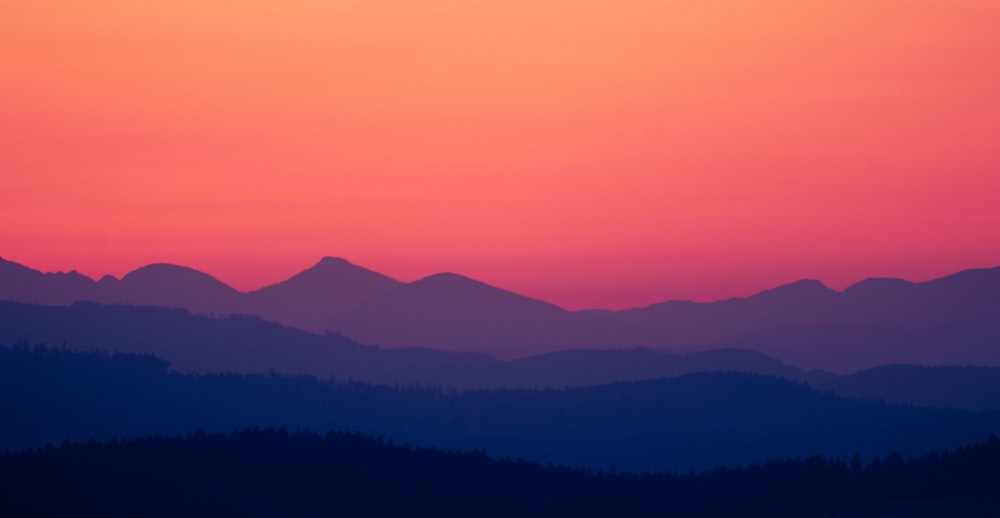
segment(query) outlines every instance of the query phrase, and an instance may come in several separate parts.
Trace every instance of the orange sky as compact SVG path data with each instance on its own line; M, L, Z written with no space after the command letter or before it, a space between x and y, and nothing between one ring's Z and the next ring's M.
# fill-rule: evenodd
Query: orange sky
M1000 265L1000 3L993 0L684 0L274 0L139 2L132 0L13 0L0 3L0 256L41 269L119 275L148 262L168 261L199 268L243 290L280 280L328 255L340 256L406 281L447 269L568 307L625 307L673 298L713 299L745 294L808 276L839 288L868 276L898 276L920 280L966 268Z

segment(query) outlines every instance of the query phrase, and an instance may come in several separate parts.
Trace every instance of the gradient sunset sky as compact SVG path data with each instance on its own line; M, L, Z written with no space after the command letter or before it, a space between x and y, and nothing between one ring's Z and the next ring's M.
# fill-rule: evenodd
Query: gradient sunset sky
M200 269L244 290L279 281L331 254L407 281L437 272L453 271L570 308L620 308L679 298L706 300L743 295L809 276L838 289L869 276L893 276L919 280L1000 262L1000 3L995 0L598 0L273 0L140 2L133 0L7 0L0 10L0 256L37 268L119 276L148 262L172 262Z

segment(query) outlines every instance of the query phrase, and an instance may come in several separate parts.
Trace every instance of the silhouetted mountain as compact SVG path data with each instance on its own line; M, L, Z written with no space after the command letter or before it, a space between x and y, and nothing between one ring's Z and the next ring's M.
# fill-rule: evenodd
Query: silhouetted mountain
M360 345L338 334L318 335L247 316L212 318L192 315L183 310L153 307L111 306L80 302L70 306L45 306L0 302L0 344L31 343L62 344L76 350L98 350L154 354L169 361L172 367L182 372L210 372L303 374L393 384L417 384L464 388L558 387L657 378L701 371L737 371L785 376L790 379L814 381L827 379L822 373L800 371L757 353L733 350L677 354L658 353L649 350L567 351L510 362L499 361L480 353L457 353L418 348L385 349Z
M116 306L82 302L67 306L41 306L0 301L0 345L20 342L62 344L76 350L101 350L153 354L168 360L174 369L184 372L285 373L356 379L387 383L444 383L450 380L448 373L454 369L459 382L469 370L483 370L476 365L492 366L497 362L486 355L403 349L389 351L358 344L339 334L318 335L248 316L213 318L192 315L185 310L154 307Z
M616 317L622 321L639 328L654 330L666 337L673 343L696 347L721 341L726 338L756 329L782 326L790 322L822 322L828 320L838 294L816 280L804 280L762 292L747 298L737 298L709 303L698 303L687 301L670 301L641 308L617 312Z
M562 349L632 345L637 334L623 327L569 312L548 303L516 294L452 273L442 273L399 286L374 299L336 315L328 324L329 328L338 330L361 341L392 347L418 346L452 350L488 352L496 356L511 357Z
M688 302L670 302L613 314L625 323L668 337L669 342L697 349L727 347L754 349L800 367L848 372L887 363L907 363L937 365L957 365L972 364L1000 366L1000 282L1000 268L970 270L920 284L892 279L869 279L850 287L840 294L812 281L804 281L749 297L703 304Z
M996 436L962 448L907 460L895 452L867 463L831 461L820 457L778 460L744 469L719 469L699 474L641 474L587 471L521 461L491 459L479 452L454 452L395 445L373 437L330 431L323 436L308 432L256 428L225 435L200 432L109 443L65 443L56 448L0 454L0 483L7 497L0 499L0 515L146 516L622 516L731 517L736 516L803 517L848 516L885 517L995 517L1000 511L996 489L1000 483L1000 440Z
M75 271L67 273L43 273L26 267L17 263L0 258L0 300L4 299L32 303L61 305L71 303L78 300L91 300L96 296L95 283L90 279Z
M169 373L166 364L146 356L108 356L63 351L0 347L0 450L71 440L103 439L194 430L222 431L255 426L283 426L313 430L354 430L412 444L452 449L484 449L489 455L517 457L569 465L632 470L690 470L820 454L846 459L857 453L867 458L892 449L907 455L961 445L1000 430L1000 413L902 407L834 396L780 378L731 373L694 374L673 378L560 390L509 390L454 392L419 388L396 389L354 383L324 382L308 377L212 375L198 376Z
M193 312L227 314L241 312L243 294L210 276L190 268L167 264L153 264L139 268L127 274L120 280L110 276L105 276L97 282L75 271L67 273L42 273L0 258L0 300L9 300L39 304L64 305L79 301L90 301L114 304L148 305L186 309Z
M151 264L137 269L127 274L107 292L101 293L101 301L118 304L123 303L186 309L193 312L227 314L240 312L243 294L211 276L190 268L168 264Z
M329 323L332 315L339 313L372 299L402 283L386 276L352 264L344 259L325 257L313 267L295 275L287 280L249 293L245 311L269 320L311 331L324 331L330 329Z
M491 386L502 387L576 387L617 382L647 380L701 372L738 372L777 376L792 380L818 384L829 380L834 375L821 371L805 371L786 365L775 359L753 351L732 349L670 354L643 348L626 350L578 350L549 353L513 360L505 370L510 373L506 379L511 381L522 380L537 380L533 383L498 383Z
M1000 365L1000 268L971 270L917 284L894 279L868 279L838 293L813 280L800 281L747 297L708 303L672 301L632 310L568 312L545 302L520 296L455 274L439 274L405 285L340 259L328 259L291 279L250 294L241 294L207 276L181 267L155 265L137 270L118 283L107 277L96 283L78 274L43 274L6 261L0 262L0 298L58 305L81 300L174 306L204 313L249 313L311 330L326 329L344 333L359 340L388 347L412 346L487 353L508 358L561 350L587 348L645 347L683 351L728 348L753 349L803 368L832 370L844 373L888 363L940 365Z
M806 325L758 330L704 346L743 348L756 350L797 366L821 366L834 372L845 373L888 363L906 363L928 365L973 365L1000 366L1000 323L964 324L928 321L919 325L916 320L912 326L903 324L844 324Z
M888 403L903 404L937 408L961 408L973 410L1000 410L1000 367L930 367L899 365L887 365L861 371L847 376L833 377L824 381L813 382L815 387L824 390L831 390L840 395L882 400Z
M479 353L448 352L421 348L384 348L360 345L338 334L317 335L248 316L213 318L192 315L184 310L80 303L69 306L44 306L0 302L0 344L33 343L63 344L73 350L145 353L162 357L180 372L278 373L347 379L386 384L438 386L462 389L495 388L557 388L656 379L700 372L741 372L775 376L806 382L820 390L831 390L840 395L861 397L917 406L1000 410L1000 372L999 368L886 366L839 377L823 371L803 371L757 352L732 349L670 354L647 349L575 350L550 353L503 362Z
M979 307L986 306L996 309L1000 300L1000 267L992 268L968 269L951 275L931 280L920 284L929 288L934 295L940 298L958 298L968 301L967 307ZM968 298L971 292L979 295L973 299Z

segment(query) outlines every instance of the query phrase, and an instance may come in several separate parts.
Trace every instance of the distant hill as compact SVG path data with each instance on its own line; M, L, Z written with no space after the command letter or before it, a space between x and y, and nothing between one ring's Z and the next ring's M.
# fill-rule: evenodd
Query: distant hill
M68 273L43 273L13 262L0 258L0 300L10 300L31 303L62 305L81 300L96 300L98 283L74 270Z
M637 381L678 376L691 373L706 372L737 372L776 376L792 380L820 384L835 376L823 371L806 371L789 366L775 359L753 351L733 349L723 349L684 353L666 353L643 348L627 350L578 350L549 353L513 360L507 363L505 371L509 380L536 380L536 383L496 383L496 387L577 387L626 381Z
M383 348L361 345L339 334L315 334L248 316L213 318L193 315L180 309L76 303L70 306L45 306L0 301L0 344L49 344L84 351L106 351L152 354L167 360L174 369L185 372L277 373L358 380L390 384L416 384L463 388L562 387L657 378L701 371L736 371L778 375L799 380L826 379L822 373L800 371L758 353L737 350L671 354L640 349L605 351L568 350L510 362L500 361L480 353L459 353L420 348Z
M889 403L938 408L963 408L973 410L1000 409L1000 367L934 367L899 365L886 365L812 383L820 390L830 390L840 395L881 400Z
M627 347L648 342L643 333L607 320L564 310L549 303L515 294L457 274L443 273L399 286L376 298L338 314L329 320L329 328L338 330L361 341L393 347L415 346L449 350L486 352L502 358L520 357L549 351L585 348Z
M0 347L0 449L60 443L64 439L76 440L125 438L156 433L174 434L197 429L218 432L253 426L316 430L353 430L413 445L466 450L481 448L489 455L606 469L614 466L628 471L700 470L722 465L734 466L780 458L822 455L849 459L856 452L867 460L888 450L915 455L966 444L1000 430L1000 412L975 412L901 407L819 393L806 386L778 378L734 373L704 373L664 379L557 390L497 390L456 392L410 387L399 388L320 381L312 377L212 375L198 376L169 373L167 364L147 356L111 356L63 351Z
M75 271L67 273L42 273L0 258L0 300L5 300L48 305L67 305L79 301L90 301L111 304L151 305L172 308L182 308L199 313L212 313L225 314L242 312L244 294L208 275L190 268L163 263L144 266L125 275L121 280L107 275L97 282Z
M439 274L406 284L339 259L325 258L313 267L288 280L248 294L238 292L208 276L180 266L154 265L138 269L119 281L109 277L96 282L75 272L46 274L0 259L0 299L46 304L67 304L80 300L179 307L206 314L247 313L306 330L341 332L359 341L387 347L421 347L483 353L507 359L563 350L646 347L660 350L685 351L726 348L753 349L801 368L829 370L844 373L889 363L1000 366L1000 268L970 270L916 284L898 279L867 279L839 293L814 280L803 280L747 297L707 303L671 301L626 311L567 311L545 302L525 297L455 274Z
M282 282L265 287L247 294L244 311L269 320L311 331L323 331L336 328L330 326L331 316L342 312L376 297L402 284L394 279L352 264L344 259L326 257L314 266Z
M213 277L193 269L169 264L154 264L139 268L127 274L117 284L106 281L97 297L98 301L115 304L128 303L128 304L183 308L199 313L236 313L242 306L243 294Z
M173 309L77 303L71 306L46 306L0 302L0 345L44 343L84 351L104 351L153 354L167 360L179 372L279 373L355 380L385 384L437 386L457 389L575 387L626 381L640 381L700 372L740 372L776 376L807 383L822 391L901 404L942 408L1000 409L1000 367L935 367L890 365L841 376L822 371L804 371L752 350L724 349L672 354L643 348L606 350L569 350L504 361L483 354L452 352L421 348L383 348L362 345L338 334L314 334L247 316L211 318Z
M0 302L0 344L18 343L64 345L75 350L123 352L153 354L168 360L172 367L182 372L286 373L390 383L443 383L451 379L438 379L453 370L460 375L481 365L491 366L497 362L486 355L405 349L387 350L359 344L341 335L333 334L315 334L248 316L213 318L193 315L182 309L101 304L82 302L67 306L46 306Z
M781 328L793 324L819 324L831 322L835 317L839 294L815 280L805 280L782 286L744 298L737 298L708 303L699 303L688 301L670 301L642 308L627 310L615 313L615 319L643 329L655 330L676 343L696 347L719 342L742 335L753 330Z
M1000 268L966 271L923 283L912 283L896 279L868 279L837 293L814 281L804 281L745 298L708 303L670 302L614 314L623 322L658 333L695 349L729 347L754 349L800 367L821 368L844 373L888 363L905 363L935 365L979 365L1000 366Z

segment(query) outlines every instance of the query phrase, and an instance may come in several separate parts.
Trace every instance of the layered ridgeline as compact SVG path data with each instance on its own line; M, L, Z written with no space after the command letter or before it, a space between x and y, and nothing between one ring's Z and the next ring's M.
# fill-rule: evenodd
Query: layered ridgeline
M450 452L397 445L367 436L330 431L324 434L267 429L239 431L228 435L197 433L110 443L64 444L56 448L0 455L0 483L7 493L0 501L0 515L149 516L291 515L408 516L747 516L796 517L829 516L992 517L1000 514L1000 440L995 436L968 446L908 460L895 452L868 462L853 460L849 463L816 457L778 460L755 466L684 475L586 471L529 462L491 459L479 452Z
M750 348L799 367L846 372L890 363L1000 366L1000 268L969 270L919 284L897 279L868 279L837 293L816 281L801 281L748 297L708 303L673 301L625 311L567 311L545 302L525 297L455 274L439 274L405 284L340 259L326 258L313 267L283 282L249 293L241 293L207 275L187 268L162 264L146 266L117 279L106 276L97 282L77 273L43 273L0 259L0 300L63 305L82 300L184 308L200 314L250 314L306 330L339 332L362 342L387 347L420 347L480 353L509 358L568 349L646 346L659 350L685 351L724 348Z
M332 428L381 436L414 445L454 449L482 449L491 456L520 458L583 467L644 471L707 469L721 465L736 466L773 459L819 455L848 459L859 453L865 460L892 450L906 455L956 447L1000 431L1000 411L979 412L897 406L821 393L805 385L775 377L733 373L706 373L663 379L557 390L491 390L459 392L415 387L392 387L274 375L184 375L170 372L166 363L146 355L107 355L47 349L0 348L0 448L20 448L70 440L128 438L140 435L184 433L198 428L215 433L256 426L324 431Z
M175 371L195 373L276 373L390 384L437 386L455 388L535 388L574 386L665 377L704 371L735 371L782 376L790 379L823 381L833 376L827 373L803 371L753 351L725 350L672 354L643 349L564 351L505 361L480 353L452 352L419 348L383 348L359 344L339 334L315 334L248 316L212 317L193 315L183 309L78 303L67 306L46 306L0 301L0 344L49 344L81 351L103 351L153 354L168 361Z
M642 348L607 350L570 350L505 361L482 354L411 348L388 349L362 345L338 334L318 335L248 316L210 318L175 309L78 303L68 306L43 306L0 301L0 344L49 344L81 351L105 351L151 354L168 361L171 368L183 373L211 373L307 375L380 384L433 386L456 389L502 388L557 388L655 379L699 372L740 372L774 376L807 383L818 390L894 403L943 408L1000 409L1000 367L932 367L889 365L840 376L821 371L804 371L750 350L727 349L671 354Z

